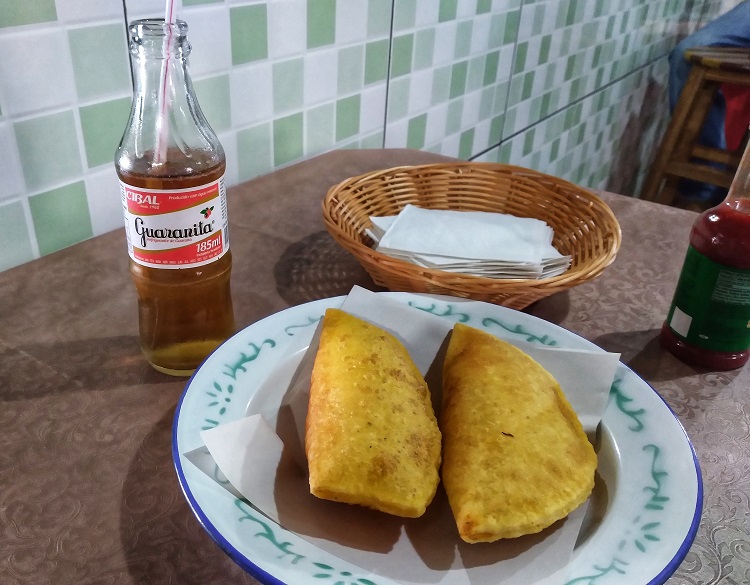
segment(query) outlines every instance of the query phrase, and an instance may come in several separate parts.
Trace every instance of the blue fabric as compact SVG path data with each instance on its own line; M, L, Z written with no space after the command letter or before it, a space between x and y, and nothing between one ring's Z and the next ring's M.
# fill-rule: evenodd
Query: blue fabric
M745 0L735 7L679 42L669 55L669 72L668 89L670 112L674 109L689 74L691 65L684 59L684 52L688 49L701 46L750 47L750 0ZM726 142L724 122L726 111L726 105L722 93L718 92L715 100L707 116L699 138L700 143L705 146L726 149ZM685 181L680 190L685 199L708 200L717 204L724 196L727 191L716 186L689 181Z

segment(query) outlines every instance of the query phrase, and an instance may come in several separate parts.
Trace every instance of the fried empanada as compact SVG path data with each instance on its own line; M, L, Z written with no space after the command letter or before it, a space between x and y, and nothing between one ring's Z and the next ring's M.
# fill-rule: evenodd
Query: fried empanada
M390 333L338 309L327 309L323 322L319 347L314 363L306 422L305 447L309 468L310 492L319 498L360 505L402 517L420 517L433 498L438 484L441 455L441 438L427 385L405 347Z
M453 330L443 368L442 409L439 422L443 437L442 479L461 538L468 543L487 542L539 532L570 513L587 499L593 488L597 457L576 415L553 376L526 353L486 332L458 323Z

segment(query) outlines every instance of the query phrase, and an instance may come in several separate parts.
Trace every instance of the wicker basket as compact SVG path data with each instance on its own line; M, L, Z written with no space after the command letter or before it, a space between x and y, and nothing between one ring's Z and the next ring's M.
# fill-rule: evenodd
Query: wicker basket
M354 255L377 284L391 290L450 295L489 302L517 309L521 309L538 300L592 279L614 260L621 242L620 227L610 208L593 193L563 180L520 167L490 163L457 162L457 163L397 167L350 178L332 187L323 200L323 217L327 229L337 242ZM564 274L544 279L493 279L423 268L375 251L365 229L371 227L370 216L396 215L406 204L435 209L492 211L543 220L555 230L553 244L561 254L572 255L572 264Z

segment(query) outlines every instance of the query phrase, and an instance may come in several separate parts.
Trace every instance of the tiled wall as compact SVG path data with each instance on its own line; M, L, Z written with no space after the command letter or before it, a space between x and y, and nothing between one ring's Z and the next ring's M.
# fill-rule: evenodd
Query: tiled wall
M411 147L468 159L505 162L534 168L592 187L636 194L646 165L667 118L665 97L666 55L679 35L694 29L737 2L705 0L177 0L178 16L188 22L192 50L191 69L200 103L227 151L229 186L334 148ZM125 20L164 14L163 0L0 0L0 271L123 225L112 157L128 114L131 92Z

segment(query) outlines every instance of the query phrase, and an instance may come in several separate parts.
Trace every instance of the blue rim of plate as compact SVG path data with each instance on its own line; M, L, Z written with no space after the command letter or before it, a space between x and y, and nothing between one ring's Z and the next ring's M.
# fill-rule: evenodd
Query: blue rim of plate
M342 296L314 301L288 308L268 316L238 332L214 350L195 371L188 381L175 409L172 438L172 456L180 487L192 511L201 525L222 551L250 575L266 585L297 585L283 581L254 563L244 554L229 542L204 511L191 490L188 479L185 474L178 437L178 430L183 404L188 395L193 381L207 362L224 347L246 331L269 319L292 309L325 302L327 306L336 306L346 298ZM694 447L688 435L672 408L656 390L621 361L618 366L634 376L654 393L673 418L681 433L691 454L696 483L696 501L690 525L680 545L672 558L661 571L648 581L631 585L662 585L675 572L686 556L692 545L699 527L702 513L704 491L700 464ZM468 303L487 306L494 310L522 314L523 318L542 323L547 327L561 331L593 349L601 349L581 336L561 326L544 320L538 317L507 308L482 302L447 296L410 293L386 292L380 294L393 298L403 297L424 300L437 300L445 302ZM591 575L570 580L565 585L591 584L611 570L619 572L613 564L603 569L599 575ZM418 309L427 310L417 306Z

